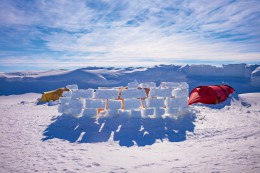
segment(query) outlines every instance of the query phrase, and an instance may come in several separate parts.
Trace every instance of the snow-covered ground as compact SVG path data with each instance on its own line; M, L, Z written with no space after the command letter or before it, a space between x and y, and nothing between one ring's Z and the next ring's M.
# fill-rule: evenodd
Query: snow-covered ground
M220 67L209 65L187 65L183 66L173 65L162 65L151 67L130 67L126 68L104 67L89 67L72 70L61 70L39 71L32 71L12 72L6 73L0 72L0 95L22 94L31 92L38 93L43 93L41 92L52 90L72 84L77 84L81 89L117 86L125 86L130 82L136 80L140 83L145 82L156 82L158 86L160 82L187 82L192 89L200 85L214 85L224 83L230 85L239 93L260 92L260 69L259 65L235 64L231 64L227 65L224 65Z
M229 99L222 104L211 106L199 105L193 106L193 112L186 116L190 118L179 120L155 120L147 123L157 124L150 129L153 133L145 138L141 138L139 129L135 129L137 123L136 120L128 120L126 126L130 124L130 128L120 129L123 133L116 133L118 129L113 133L108 129L112 126L105 127L100 131L100 126L88 119L77 119L65 116L58 113L57 106L35 105L36 99L40 97L40 94L29 93L21 95L0 96L0 134L1 138L0 143L0 172L27 172L131 172L242 172L260 172L260 93L245 93ZM165 125L172 131L176 129L182 133L176 132L176 135L163 130ZM106 121L113 125L111 122L126 123L114 118ZM134 145L129 144L129 139L134 141ZM182 131L184 129L189 131Z

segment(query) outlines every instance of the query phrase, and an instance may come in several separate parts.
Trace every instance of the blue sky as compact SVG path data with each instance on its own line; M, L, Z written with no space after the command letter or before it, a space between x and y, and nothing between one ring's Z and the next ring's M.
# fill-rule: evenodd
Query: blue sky
M247 63L252 64L260 62L260 0L219 0L215 1L201 0L126 0L49 0L0 0L0 71L33 70L64 68L73 68L89 66L115 66L119 67L130 66L151 66L161 64L199 64L203 63L212 64L239 63Z

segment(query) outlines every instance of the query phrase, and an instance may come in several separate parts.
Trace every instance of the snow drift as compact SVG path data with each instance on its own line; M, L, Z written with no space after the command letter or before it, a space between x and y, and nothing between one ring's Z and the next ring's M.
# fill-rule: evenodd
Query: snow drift
M21 94L31 92L41 93L47 91L57 89L73 83L78 84L79 88L82 89L104 87L126 86L130 82L136 80L141 83L154 81L158 86L162 81L171 82L187 82L191 89L201 85L211 85L224 83L233 87L238 93L259 92L260 90L259 73L258 75L259 65L233 64L218 67L209 65L188 65L184 66L170 65L161 65L148 68L142 67L115 68L111 67L110 68L100 67L90 67L73 70L54 70L42 72L36 71L32 71L8 73L0 73L0 95Z
M257 67L252 73L251 82L252 86L259 87L260 87L260 67Z

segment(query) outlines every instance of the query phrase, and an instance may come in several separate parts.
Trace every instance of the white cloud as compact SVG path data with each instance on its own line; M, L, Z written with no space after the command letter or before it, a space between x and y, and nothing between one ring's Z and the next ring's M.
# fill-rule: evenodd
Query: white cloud
M0 27L13 25L17 26L22 25L30 25L36 22L37 22L37 18L35 17L31 11L26 11L22 9L17 8L17 4L13 1L7 0L1 0L0 5Z
M35 37L45 41L44 45L52 54L45 53L40 54L42 60L38 60L37 54L29 52L27 58L21 56L22 62L26 62L31 58L37 61L29 62L44 66L50 62L67 66L84 66L91 65L114 66L123 66L136 65L140 66L167 63L167 64L189 60L196 61L243 62L260 62L260 24L260 1L234 1L222 0L209 2L207 1L174 1L170 0L164 1L111 1L107 0L100 3L92 0L93 4L78 0L74 1L58 0L40 0L35 2L35 9L31 9L27 12L18 8L12 3L6 3L9 1L4 1L9 11L7 16L16 16L5 19L3 23L13 25L29 26L28 30L35 32ZM2 56L1 64L9 64L20 63L19 58L13 57L12 61L7 59L13 56ZM0 13L0 19L4 19L3 13ZM38 30L37 27L43 27L44 31ZM36 15L29 16L32 12ZM53 52L58 54L54 57Z

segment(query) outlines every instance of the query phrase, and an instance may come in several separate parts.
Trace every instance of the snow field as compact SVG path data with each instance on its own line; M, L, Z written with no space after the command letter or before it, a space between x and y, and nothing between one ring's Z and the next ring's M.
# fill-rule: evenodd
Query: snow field
M134 79L145 82L154 79L161 83L160 88L180 88L180 85L179 81L185 81L190 84L190 87L194 88L199 85L207 85L225 83L235 88L238 93L260 92L260 78L259 73L260 71L259 64L252 65L246 64L233 64L231 65L226 65L217 67L209 65L187 65L183 66L167 65L157 66L149 68L123 68L121 69L117 68L91 67L72 70L66 70L36 71L9 72L3 73L0 72L0 81L1 85L0 90L0 95L20 94L32 92L42 92L55 89L67 85L69 81L75 83L85 88L98 88L101 84L103 88L105 87L115 85L115 82L130 89L131 88L135 89L141 86L137 81L131 82ZM32 82L39 82L39 85L31 85ZM66 86L74 90L78 88L71 86ZM88 80L82 80L82 76L85 76ZM162 82L165 81L174 81L176 82ZM40 84L44 81L44 85ZM23 88L20 87L21 84Z
M250 66L245 64L228 64L226 65L221 66L223 67L218 67L210 65L186 65L182 67L181 68L180 70L184 72L186 75L191 76L223 76L242 77L249 78L252 71L250 68Z
M188 84L184 82L179 83L169 82L162 82L160 86L157 88L154 82L143 83L139 84L136 81L128 84L129 89L124 89L116 88L108 89L100 88L95 90L91 89L83 90L85 89L76 89L79 88L75 85L70 85L66 87L72 90L63 93L63 97L60 98L59 102L60 104L58 108L59 112L65 114L71 115L77 117L86 116L93 117L97 115L102 117L103 116L120 116L120 114L127 115L131 117L137 117L141 118L150 117L162 117L165 115L170 116L175 115L180 115L182 111L186 111L188 107L187 103L188 93ZM129 112L122 112L123 110ZM137 87L138 85L138 89L133 87ZM146 88L139 88L144 87Z
M124 120L104 118L105 122L96 123L96 119L82 117L76 118L58 114L56 106L37 105L33 102L42 95L29 93L24 95L0 96L1 131L0 152L1 153L0 172L15 172L19 173L44 172L163 172L236 172L255 173L260 172L260 135L259 130L260 116L259 93L250 93L239 95L240 100L231 99L232 103L224 102L222 108L215 106L198 105L190 106L197 111L195 121L187 116L183 116L177 120L167 118L163 119L139 118L128 121L131 112L119 109L119 117L126 119ZM153 112L154 108L140 109L146 112ZM133 146L125 142L131 140L135 142Z

